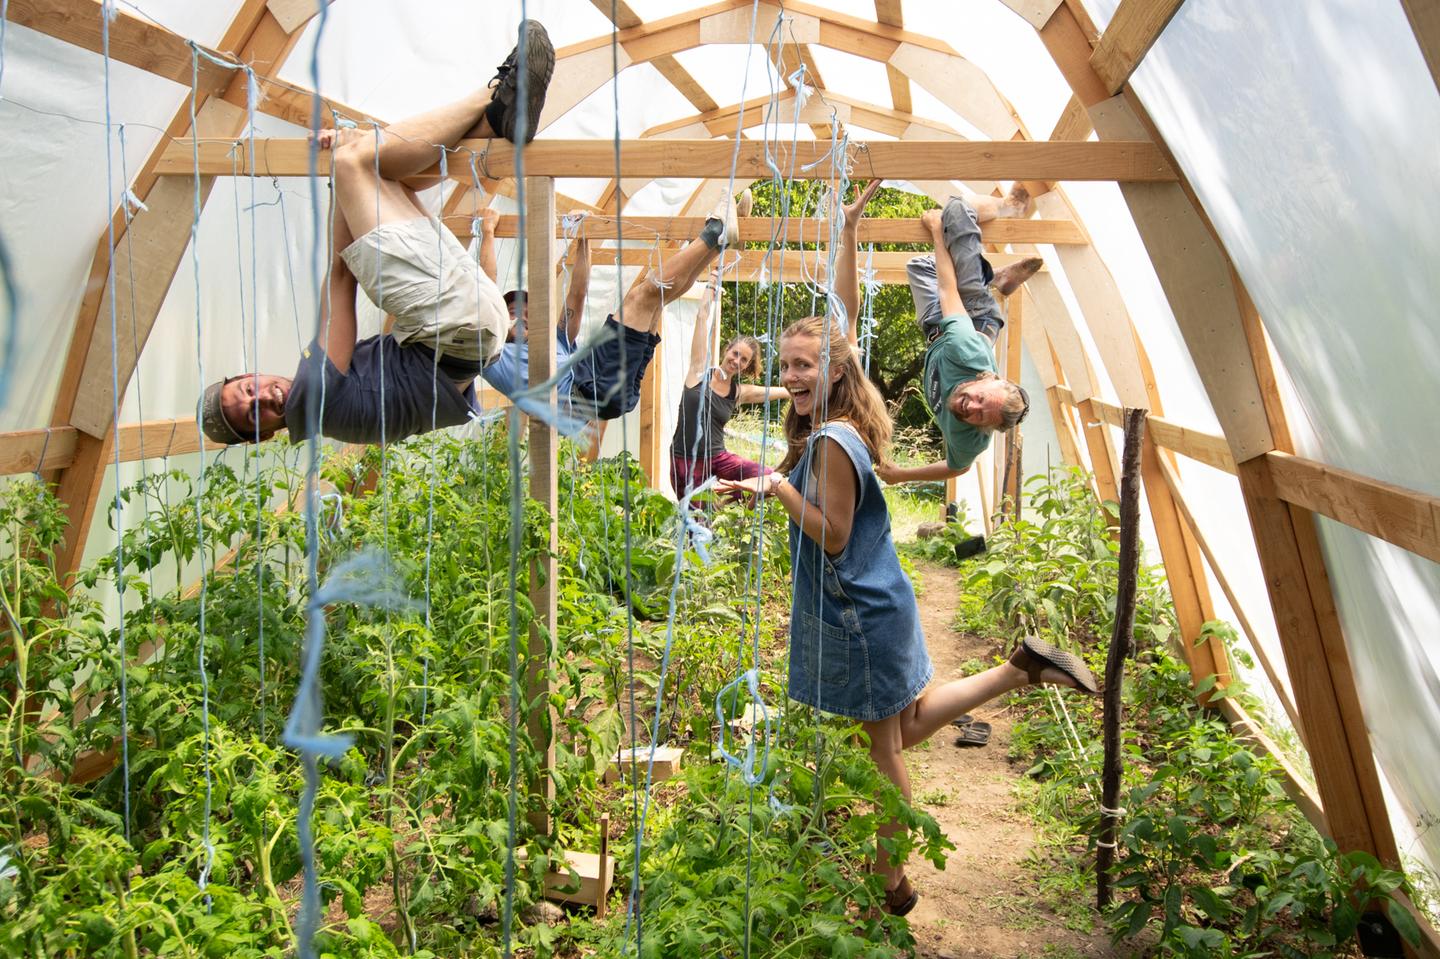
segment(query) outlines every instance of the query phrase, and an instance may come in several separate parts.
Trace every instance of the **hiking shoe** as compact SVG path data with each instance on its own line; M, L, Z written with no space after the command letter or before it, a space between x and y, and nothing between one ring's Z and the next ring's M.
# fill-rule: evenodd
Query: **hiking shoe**
M715 220L723 224L723 230L718 247L735 247L739 241L739 232L737 215L748 215L753 203L752 193L747 189L737 199L727 195L722 197L710 214L706 217L706 221Z
M519 42L525 44L525 75L520 74L520 48L518 43L499 67L489 86L493 91L491 104L486 110L486 117L494 130L512 143L529 143L534 138L555 64L555 53L544 26L535 20L524 20L519 29ZM517 129L521 92L525 94L524 111L524 130Z

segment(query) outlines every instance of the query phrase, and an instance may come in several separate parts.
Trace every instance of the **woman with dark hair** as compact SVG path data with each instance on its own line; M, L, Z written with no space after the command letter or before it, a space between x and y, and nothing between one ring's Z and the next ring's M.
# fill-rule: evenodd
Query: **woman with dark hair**
M786 389L739 382L742 376L756 377L763 368L761 345L754 336L738 335L726 346L717 366L709 367L710 324L708 320L718 294L719 270L712 270L701 297L692 338L690 361L680 405L678 421L672 444L672 482L678 498L697 488L712 476L727 480L744 479L770 472L770 468L726 450L724 429L739 405L790 399Z

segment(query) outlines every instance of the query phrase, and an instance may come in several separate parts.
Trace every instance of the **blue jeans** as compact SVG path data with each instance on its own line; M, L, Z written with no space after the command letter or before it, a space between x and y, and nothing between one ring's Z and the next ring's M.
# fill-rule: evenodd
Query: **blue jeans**
M998 305L989 289L994 270L981 253L981 237L977 214L962 198L952 197L942 213L942 227L946 248L952 261L962 302L976 329L994 342L1004 324ZM906 266L917 318L928 340L939 331L942 314L938 293L938 282L934 255L915 256Z

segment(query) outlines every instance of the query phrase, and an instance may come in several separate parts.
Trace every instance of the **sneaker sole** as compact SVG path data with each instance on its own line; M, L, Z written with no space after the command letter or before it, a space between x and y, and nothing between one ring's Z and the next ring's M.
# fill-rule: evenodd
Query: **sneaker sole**
M1022 645L1029 654L1036 659L1043 661L1065 673L1076 683L1077 688L1092 695L1098 695L1100 690L1093 674L1080 658L1062 649L1031 637L1025 637Z
M555 65L555 54L553 46L543 25L535 20L526 21L524 33L526 45L526 93L528 98L526 119L528 128L525 143L532 141L536 133Z

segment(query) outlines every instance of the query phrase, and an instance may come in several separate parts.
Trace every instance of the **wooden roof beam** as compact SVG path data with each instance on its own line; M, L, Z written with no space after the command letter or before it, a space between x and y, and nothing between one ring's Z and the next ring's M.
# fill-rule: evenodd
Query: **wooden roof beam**
M717 105L688 71L671 55L664 55L651 61L653 67L667 80L701 113L716 109ZM615 0L615 24L618 29L630 29L643 25L643 20L622 0ZM612 11L612 0L591 0L593 5L608 18Z
M1436 86L1440 90L1440 0L1401 0L1406 14Z
M1173 182L1177 175L1153 142L1113 140L1096 142L910 140L851 143L851 150L863 155L861 168L871 175L886 178L950 179L1023 179L1141 182ZM741 141L737 160L733 141L701 140L624 140L620 145L623 169L634 175L714 178L770 176L765 143ZM603 140L536 140L524 149L526 175L583 178L614 165L614 142ZM233 139L180 140L168 144L156 170L166 176L193 176L196 171L194 154L198 148L198 172L203 175L250 174L248 151L241 157L232 156ZM305 139L257 140L255 174L291 177L309 172L309 145ZM782 164L787 177L825 180L829 174L829 143L803 142L784 148ZM462 140L455 149L485 154L482 172L496 178L514 175L514 146L502 141ZM451 168L451 177L468 183L470 172ZM438 177L438 166L419 175L421 179ZM321 157L321 172L329 172L328 155Z
M1018 243L1083 244L1088 242L1083 232L1073 221L1059 220L1001 218L981 223L982 241L995 244ZM704 218L699 216L656 217L626 216L621 220L624 239L689 241L703 228ZM915 218L862 218L858 225L859 242L931 244L932 237ZM768 217L739 218L740 239L744 242L769 242L780 220ZM593 214L580 223L579 234L595 241L615 240L616 236L616 218ZM496 237L518 236L519 216L502 214L496 229ZM469 221L467 216L445 218L456 232ZM563 227L556 223L555 236L564 236ZM808 233L802 240L809 242L818 239ZM799 242L803 238L792 236L790 241Z
M230 84L235 72L200 55L197 64L186 39L148 21L117 8L116 17L109 27L109 52L112 59L173 81L187 88L191 87L193 71L198 69L198 89L203 94L219 94ZM10 21L99 54L103 51L101 0L10 0L5 15ZM232 55L201 45L200 50L209 55L234 62Z
M982 72L941 40L882 23L874 22L797 2L786 3L787 37L800 44L816 44L887 64L923 86L993 139L1009 139L1019 128L1018 118ZM725 1L618 32L615 39L621 47L620 68L707 44L743 44L751 42L751 4L742 0ZM611 78L610 36L602 36L557 50L556 72L542 119L542 129ZM757 25L774 21L779 8L762 2L758 8L756 41L764 42Z
M1184 0L1123 0L1116 9L1095 47L1089 65L1112 95L1123 87L1180 7Z
M906 113L913 112L911 93L908 78L892 65L887 64L886 68L893 106L895 110ZM875 0L876 20L882 24L899 28L903 26L902 5L901 0Z

